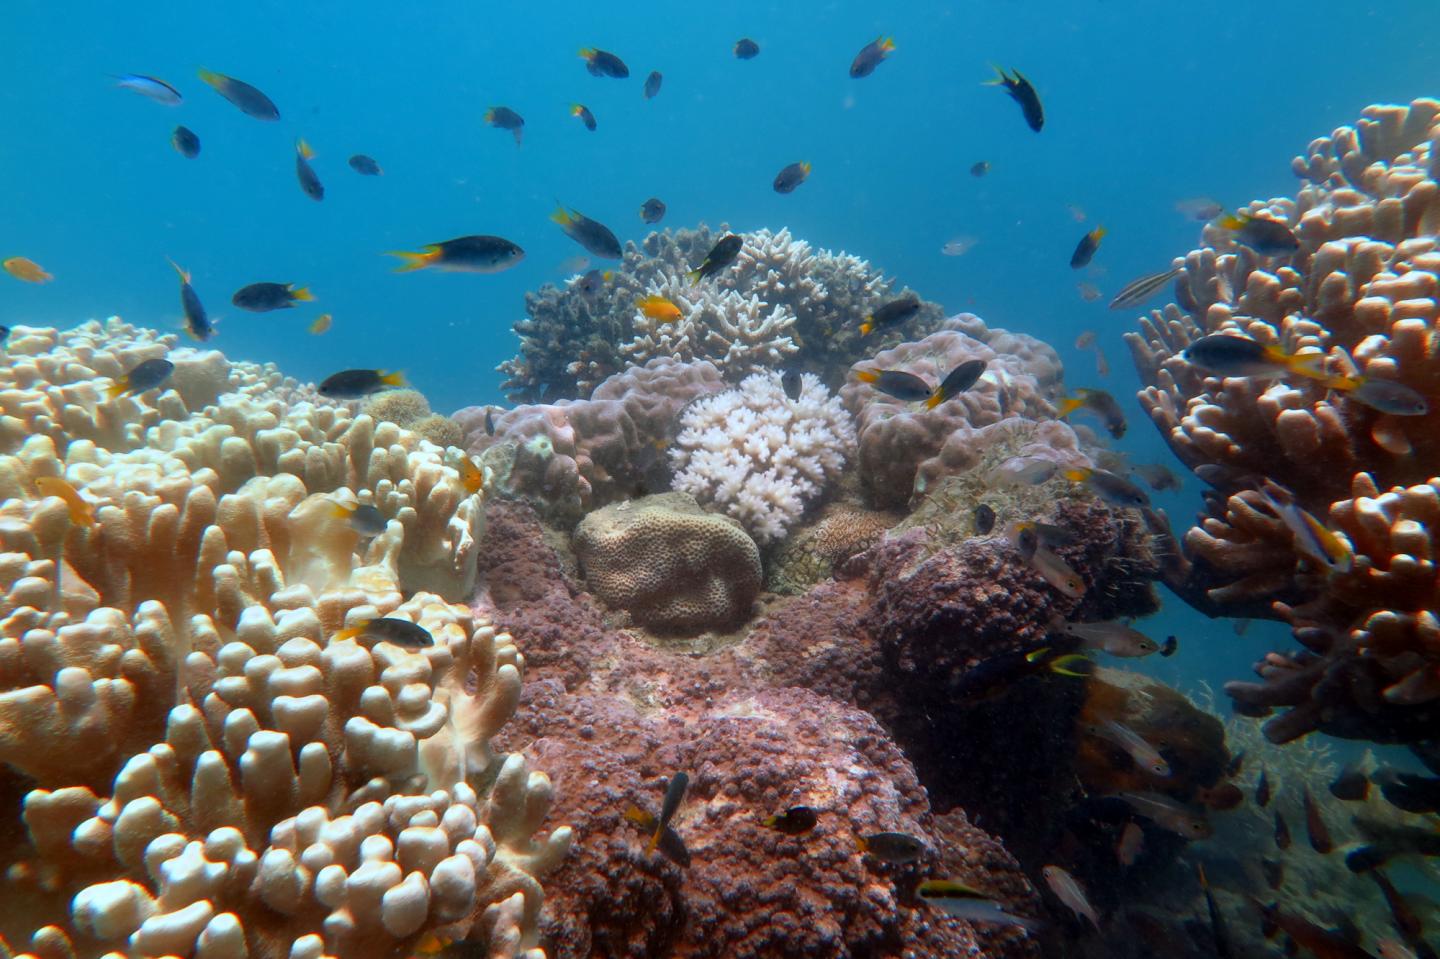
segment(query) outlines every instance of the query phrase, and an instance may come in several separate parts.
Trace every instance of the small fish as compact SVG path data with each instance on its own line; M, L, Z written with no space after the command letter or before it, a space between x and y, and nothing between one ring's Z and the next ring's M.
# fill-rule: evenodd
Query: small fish
M1078 388L1074 397L1062 398L1057 407L1057 414L1060 419L1064 419L1074 411L1083 410L1093 413L1099 418L1112 437L1118 439L1125 435L1127 424L1122 409L1112 395L1105 390Z
M1079 269L1089 265L1100 245L1101 241L1106 234L1106 229L1102 226L1098 226L1084 235L1078 243L1070 259L1070 268Z
M1085 281L1080 281L1076 286L1077 291L1083 302L1093 302L1099 300L1103 295L1102 291L1097 287L1090 283Z
M876 68L896 48L893 39L881 36L865 45L853 59L849 69L849 77L854 78L864 78L873 73Z
M1215 954L1218 959L1233 959L1235 954L1228 931L1209 885L1203 866L1198 863L1196 865L1198 880L1203 891L1206 902Z
M579 51L579 55L587 61L587 70L592 76L622 79L629 77L629 70L625 63L618 57L612 53L594 48L584 48Z
M496 106L488 109L483 117L484 122L495 128L510 131L518 147L522 144L524 126L525 122L522 116L515 111L505 106Z
M1260 862L1262 873L1268 886L1273 890L1277 889L1283 884L1284 876L1284 864L1281 860L1266 858L1262 858Z
M1274 841L1277 848L1283 851L1289 848L1292 842L1292 838L1288 825L1281 812L1277 809L1274 815Z
M376 160L365 154L354 154L347 160L348 164L356 173L366 176L378 176L383 175L383 170Z
M1337 799L1350 802L1363 801L1368 797L1370 784L1366 770L1368 759L1368 753L1366 757L1347 763L1341 770L1334 781L1329 786L1329 791Z
M1097 347L1095 351L1097 375L1104 377L1108 377L1110 373L1108 362L1103 352Z
M1414 942L1420 938L1424 931L1423 923L1419 916L1381 869L1375 869L1370 872L1370 876L1376 883L1385 899L1396 927L1408 941Z
M404 388L408 386L401 372L388 373L382 370L360 369L350 369L331 375L319 384L318 391L322 396L334 399L357 399L390 388Z
M1302 800L1309 843L1314 851L1323 855L1332 851L1335 846L1319 808L1307 786L1302 786Z
M7 273L20 280L27 282L41 284L49 282L54 279L53 275L44 270L40 265L25 257L13 257L3 261L0 265Z
M596 130L597 126L595 118L589 108L582 104L576 104L571 105L571 115L580 119L587 130L592 132Z
M762 825L787 835L796 836L810 832L818 822L817 812L809 806L799 805L788 808L782 813L769 816L762 821Z
M1136 765L1156 776L1167 777L1171 775L1171 768L1154 746L1127 726L1114 720L1108 720L1090 727L1090 733L1119 747L1129 755Z
M988 535L994 528L997 516L993 508L983 502L974 507L973 516L974 529L978 535Z
M1155 491L1178 490L1182 487L1179 478L1167 467L1162 464L1141 464L1132 468L1133 472L1140 476Z
M1128 868L1133 865L1143 850L1144 838L1144 831L1136 822L1127 822L1116 845L1116 857L1121 866Z
M183 98L179 91L167 82L151 76L134 74L114 76L116 86L132 91L163 105L176 106L182 102Z
M1231 757L1227 762L1223 768L1223 776L1230 777L1238 776L1241 772L1243 768L1246 755L1246 751L1242 749Z
M307 302L316 299L305 287L296 288L293 283L259 282L244 286L232 296L232 302L236 307L252 312L267 312L276 310L293 308L296 302Z
M949 372L925 403L926 409L933 409L950 398L966 391L977 382L987 367L987 360L975 359L962 362Z
M1027 125L1035 132L1040 132L1044 123L1044 113L1042 104L1032 84L1017 69L1009 74L1003 69L996 66L997 79L986 81L985 85L1001 86L1005 91L1020 107Z
M676 321L683 315L679 307L663 296L657 294L644 297L640 297L635 300L635 305L646 317L667 323Z
M1263 809L1267 807L1272 797L1272 788L1268 778L1267 770L1262 766L1256 783L1254 799L1257 806Z
M70 482L58 476L41 476L34 479L34 485L43 496L59 498L65 503L70 521L74 526L91 526L95 525L94 507Z
M573 284L583 296L592 297L598 294L611 274L607 271L603 272L597 269L589 271Z
M0 325L0 345L8 338L11 329L7 326Z
M907 402L914 402L930 398L932 391L930 386L921 378L911 373L895 370L858 370L854 372L857 379L871 385L880 392Z
M640 218L647 224L659 223L664 218L667 208L663 201L657 198L653 197L646 200L640 208Z
M1372 775L1373 782L1380 787L1382 795L1387 802L1404 811L1416 814L1425 814L1440 812L1440 780L1383 766Z
M1160 646L1146 635L1118 621L1090 623L1065 623L1059 631L1079 639L1086 648L1102 651L1113 656L1125 658L1135 658L1147 656L1159 651Z
M185 157L191 159L197 157L201 150L201 144L199 138L193 131L182 125L177 125L172 133L171 143L175 150Z
M386 254L402 258L404 262L394 272L408 272L432 267L447 272L496 273L513 267L524 258L524 251L518 245L501 237L486 235L471 235L427 245L420 252L392 251Z
M1203 222L1211 220L1220 215L1225 210L1223 205L1209 197L1197 197L1179 200L1174 205L1175 210L1190 219Z
M886 330L902 324L917 315L923 305L917 295L910 293L882 305L866 318L859 328L861 335L866 335L876 330Z
M561 206L551 215L550 219L561 226L564 233L587 250L591 255L611 259L621 259L622 249L616 236L604 225L587 217L573 209L568 211Z
M310 163L315 155L313 151L303 139L296 139L296 149L295 166L297 178L303 192L313 200L318 202L323 201L325 192L324 187Z
M1062 654L1048 647L1042 647L1025 655L1025 660L1038 668L1043 668L1055 674L1075 678L1086 678L1093 675L1095 667L1093 660L1081 654L1071 653Z
M1086 485L1103 501L1118 508L1141 508L1149 505L1148 495L1139 487L1122 477L1112 472L1100 469L1081 467L1061 470L1061 475L1070 481Z
M1011 457L992 470L988 478L994 486L1032 486L1041 485L1056 475L1060 468L1060 464L1048 459L1039 458Z
M733 49L734 56L739 59L746 60L752 59L760 54L760 47L756 42L749 38L742 38L735 43Z
M1206 371L1225 377L1274 377L1294 374L1318 380L1333 380L1323 369L1324 353L1291 354L1279 345L1266 345L1248 337L1226 334L1209 334L1194 341L1183 351L1182 358Z
M487 407L485 415L484 423L487 435L494 436L496 431L496 426L494 418L494 413L493 409Z
M944 243L941 249L943 255L956 257L964 255L978 243L978 239L971 236L958 236Z
M657 95L661 88L663 80L662 74L658 71L652 71L647 77L643 89L643 95L645 99L652 99Z
M1368 952L1341 933L1323 928L1310 921L1299 916L1283 912L1276 906L1264 906L1252 897L1251 902L1261 913L1265 921L1277 927L1299 946L1308 950L1320 959L1373 959Z
M363 504L352 506L337 502L332 504L332 515L338 519L344 519L353 530L364 537L375 537L385 532L388 522L385 516L373 505Z
M308 329L309 333L316 335L320 335L326 332L331 328L332 322L332 315L327 313L319 316L315 321L311 323Z
M680 836L668 825L661 829L660 838L657 848L665 857L683 868L688 868L691 863L691 857ZM631 803L624 812L624 818L638 825L647 834L652 833L657 825L657 819L653 816Z
M799 400L803 387L803 378L800 371L792 368L784 371L781 376L781 382L782 390L792 402Z
M1008 525L1005 531L1006 540L1019 552L1022 559L1028 563L1032 560L1040 544L1040 539L1036 524L1032 522L1015 522Z
M170 259L171 266L176 270L181 282L180 291L186 333L198 341L206 341L214 335L215 329L191 283L191 276Z
M174 363L164 358L151 358L143 361L124 374L107 389L107 396L112 400L124 394L136 395L161 386L169 379L174 369Z
M863 854L868 854L886 863L901 865L916 861L926 852L927 846L921 839L908 834L897 832L878 832L862 837L856 837L857 849Z
M1178 650L1178 639L1173 635L1168 635L1161 645L1159 652L1160 655L1167 658L1173 656Z
M1322 385L1342 392L1349 398L1375 410L1397 416L1420 416L1429 412L1429 404L1425 396L1407 385L1391 380L1368 376L1343 376L1322 380Z
M1092 926L1098 930L1099 920L1094 908L1089 901L1083 886L1067 871L1057 865L1045 865L1041 871L1046 883L1059 900L1077 916L1089 921Z
M986 176L992 167L989 161L979 161L972 165L969 172L973 177L980 178Z
M1001 903L956 880L932 879L920 883L916 890L919 897L948 916L972 922L980 922L1019 926L1029 931L1037 931L1042 927L1038 921L1008 913Z
M1151 297L1181 272L1182 267L1176 267L1167 271L1149 274L1138 278L1125 285L1109 303L1109 309L1121 309L1139 305Z
M1084 210L1077 204L1066 204L1066 210L1074 221L1078 223L1082 223L1086 220L1087 216Z
M1327 527L1309 513L1299 507L1291 492L1267 479L1260 492L1266 503L1282 522L1293 538L1295 548L1307 558L1335 573L1346 573L1353 567L1354 555L1348 541Z
M1121 792L1116 795L1140 815L1169 831L1188 839L1204 839L1213 834L1213 828L1209 822L1172 798L1158 794Z
M787 165L775 176L772 186L775 192L782 194L787 194L792 192L807 179L811 171L811 164L805 160Z
M278 120L280 115L277 107L265 94L255 87L243 81L202 68L198 74L200 78L222 96L247 115L260 120L273 121Z
M736 259L742 248L744 241L739 235L727 234L715 243L706 256L700 267L692 271L688 275L693 285L701 280L715 275L728 266Z
M1290 228L1282 222L1241 212L1234 215L1222 217L1218 222L1221 227L1234 232L1236 241L1264 256L1283 256L1296 252L1300 246L1298 238Z
M654 852L660 841L665 828L669 826L680 806L688 789L689 778L685 772L677 772L669 780L656 826L646 850L647 855Z
M416 649L432 647L435 643L432 635L422 627L408 620L389 617L365 618L333 635L332 642L361 638L369 639L378 642L385 642L405 648Z
M1029 562L1046 582L1067 597L1079 599L1086 593L1085 583L1071 566L1043 545L1038 545Z

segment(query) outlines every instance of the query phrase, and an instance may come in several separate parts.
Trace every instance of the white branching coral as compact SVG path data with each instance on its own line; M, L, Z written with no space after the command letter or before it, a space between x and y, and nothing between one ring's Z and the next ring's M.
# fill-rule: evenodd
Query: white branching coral
M653 319L637 308L634 319L635 338L620 348L638 364L662 355L686 361L706 359L734 375L776 365L797 349L789 333L797 318L786 305L770 306L760 297L707 283L693 285L681 276L666 276L661 282L648 285L645 295L659 295L678 307L682 316L672 321Z
M717 506L740 523L762 544L781 539L806 507L840 471L855 445L856 433L848 413L813 374L803 374L800 396L792 401L785 393L778 373L761 371L746 378L738 388L697 400L680 415L680 431L671 449L674 489L692 494L700 503Z

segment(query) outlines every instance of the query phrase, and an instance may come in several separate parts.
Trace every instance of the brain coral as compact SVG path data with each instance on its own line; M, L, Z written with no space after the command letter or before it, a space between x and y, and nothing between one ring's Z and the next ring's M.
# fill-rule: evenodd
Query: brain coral
M523 661L508 638L425 587L462 593L474 579L474 540L482 531L481 500L466 493L438 449L397 428L325 403L272 370L174 347L174 340L111 321L66 332L18 327L0 377L0 494L0 756L6 793L24 792L23 821L8 828L4 861L32 863L7 874L5 894L25 909L0 911L0 947L50 957L111 950L137 956L389 956L438 926L475 939L493 956L533 947L542 874L565 854L568 830L535 838L549 803L549 782L517 760L501 763L487 743L517 707ZM380 614L410 619L432 632L436 645L421 652L325 640L342 625ZM104 401L101 386L137 361L171 352L179 381L153 396ZM367 544L333 513L333 501L373 502L391 522ZM78 489L95 519L33 492L35 477L63 475Z
M803 374L800 396L793 401L785 394L779 373L763 372L748 376L737 389L696 400L683 410L670 456L675 472L673 487L721 509L739 521L762 544L781 539L811 501L835 480L854 446L856 434L846 411L813 374Z
M1318 728L1336 735L1404 742L1430 736L1440 713L1440 675L1433 537L1440 514L1440 401L1440 358L1434 326L1440 318L1440 146L1440 101L1418 100L1407 106L1369 106L1358 123L1317 140L1292 165L1305 182L1295 196L1250 204L1249 212L1289 224L1300 242L1294 254L1268 258L1238 244L1230 231L1207 225L1200 247L1184 257L1175 288L1178 301L1150 314L1128 339L1145 388L1139 398L1179 458L1215 490L1202 523L1184 536L1194 573L1179 589L1208 610L1248 615L1270 608L1292 625L1303 652L1270 656L1258 667L1263 683L1233 683L1228 688L1238 705L1255 714L1288 709L1265 726L1268 737L1283 742ZM1200 335L1231 331L1294 350L1322 352L1329 371L1404 383L1430 398L1428 416L1389 415L1311 381L1216 378L1188 364L1181 352ZM1351 569L1331 572L1308 559L1254 488L1262 476L1290 490L1303 510L1344 534L1356 554Z
M611 608L627 610L635 622L661 631L690 633L736 625L748 617L762 582L759 550L736 521L704 512L688 494L669 492L609 506L586 515L575 532L575 548L591 590Z

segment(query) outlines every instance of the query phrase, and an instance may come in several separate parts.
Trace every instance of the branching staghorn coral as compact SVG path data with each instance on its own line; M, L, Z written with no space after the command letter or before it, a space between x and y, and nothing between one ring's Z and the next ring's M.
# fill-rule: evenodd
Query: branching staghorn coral
M436 448L399 429L326 403L269 368L228 362L219 353L175 350L176 383L153 397L103 399L102 385L140 359L168 353L175 342L110 320L70 332L17 328L0 390L0 590L0 782L25 794L22 821L6 827L7 898L27 908L0 912L0 949L45 957L107 952L144 956L389 956L431 930L474 939L490 956L534 955L541 875L565 854L569 831L536 836L549 804L549 781L488 747L518 705L523 661L510 639L426 587L457 596L469 591L483 512ZM414 651L367 639L326 642L340 627L383 614L416 622L434 636L434 647ZM334 503L373 502L390 523L367 544L335 514ZM42 476L65 476L95 516L34 490Z
M1287 741L1318 728L1339 736L1405 742L1428 736L1440 714L1440 671L1433 538L1440 498L1440 345L1434 327L1440 313L1440 184L1440 101L1418 99L1408 106L1369 106L1358 124L1317 140L1292 166L1306 181L1294 198L1252 204L1247 211L1287 223L1300 240L1292 255L1264 258L1216 224L1205 227L1202 247L1185 256L1176 284L1177 302L1149 315L1128 339L1145 388L1139 398L1179 458L1216 490L1202 523L1183 538L1194 563L1189 579L1171 585L1207 611L1247 615L1267 610L1289 622L1304 649L1296 654L1272 654L1257 667L1262 683L1231 683L1226 689L1240 706L1257 715L1287 709L1264 727L1272 740ZM1191 366L1180 354L1195 338L1220 331L1242 334L1265 343L1324 354L1328 372L1398 382L1430 398L1426 415L1402 416L1373 409L1345 391L1330 391L1314 380L1219 379ZM1288 489L1306 512L1343 533L1356 554L1350 568L1332 571L1309 559L1255 489L1263 477Z

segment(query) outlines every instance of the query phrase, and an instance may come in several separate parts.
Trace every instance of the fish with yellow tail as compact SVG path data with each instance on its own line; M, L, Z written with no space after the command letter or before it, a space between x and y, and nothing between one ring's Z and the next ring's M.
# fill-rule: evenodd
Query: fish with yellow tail
M1060 419L1064 419L1072 413L1082 410L1092 413L1099 418L1112 437L1118 439L1124 437L1127 427L1126 420L1120 405L1111 394L1104 390L1079 388L1073 397L1062 398L1057 406L1057 414Z
M688 789L689 779L688 775L682 771L673 775L668 782L659 817L646 849L647 855L654 852L660 842L665 828L669 826L680 806Z
M355 369L341 371L328 377L318 385L317 390L321 395L331 399L358 399L389 388L405 388L408 384L402 373L397 371L389 372L383 370Z
M611 259L621 259L622 249L618 239L612 231L603 224L586 216L578 211L559 206L549 219L561 226L562 232L586 249L591 255Z
M950 371L925 402L926 409L933 409L950 398L964 392L974 385L985 372L988 362L980 358L962 362Z
M932 394L932 388L920 377L905 371L895 370L875 370L863 369L854 372L857 379L870 385L880 392L906 402L914 402L928 399Z
M419 252L391 251L385 255L400 257L404 262L394 271L399 273L431 268L446 272L497 273L515 266L524 258L524 251L516 244L502 237L487 235L470 235L427 245Z
M1107 231L1104 226L1097 226L1096 228L1086 233L1077 244L1070 260L1070 268L1079 269L1088 265L1098 250L1101 242Z
M406 649L419 649L434 646L434 640L429 631L410 621L392 617L375 617L361 620L352 625L337 632L332 638L332 642L362 638L377 642L386 642Z
M174 369L174 363L164 358L151 358L138 364L107 388L106 392L109 399L115 399L124 394L136 395L160 387L167 382Z
M1066 479L1086 486L1106 504L1120 508L1142 508L1149 505L1148 495L1140 488L1128 480L1112 472L1102 469L1086 467L1076 467L1061 470L1060 475Z
M1267 479L1259 493L1292 535L1296 549L1307 558L1334 573L1346 573L1352 568L1354 559L1353 549L1345 538L1331 530L1309 513L1299 507L1290 491Z
M1325 354L1318 352L1295 354L1276 344L1266 344L1249 337L1224 333L1203 336L1191 342L1181 354L1185 361L1217 376L1241 378L1269 378L1294 375L1320 380L1333 379L1324 369Z
M681 318L682 312L678 306L663 296L656 294L643 297L638 297L635 301L635 307L647 317L663 323L671 323Z
M314 170L310 162L315 156L313 149L308 145L304 139L297 139L296 146L295 168L298 182L303 192L313 200L318 202L324 199L325 192L323 184Z
M950 879L931 879L923 882L916 889L917 895L928 904L948 916L968 921L1018 926L1032 932L1040 930L1042 924L1037 920L1010 914L1002 903L959 881Z
M868 335L875 330L887 330L900 325L917 315L921 308L922 303L918 296L912 293L881 305L863 321L859 328L862 336Z
M660 838L656 848L661 854L683 868L689 868L692 859L682 839L670 825L659 827L657 819L654 815L641 809L633 804L629 804L622 814L624 818L640 827L647 834L660 827Z
M34 479L34 485L43 496L60 498L64 503L71 523L77 526L91 526L95 525L94 505L84 498L76 487L63 478L55 476L41 476Z
M1242 212L1219 218L1218 225L1234 233L1237 242L1264 256L1280 256L1292 254L1300 248L1299 240L1291 228L1283 222Z
M901 865L916 861L926 852L927 846L924 841L907 833L895 832L879 832L855 837L857 851L887 863Z
M744 241L739 235L727 234L715 243L699 267L687 274L693 286L703 279L716 275L734 262L743 247Z
M998 77L983 84L1001 87L1020 107L1027 126L1035 132L1040 132L1044 124L1044 109L1037 92L1031 82L1017 70L1007 71L1000 67L991 65Z
M378 508L371 504L359 504L353 506L335 501L332 505L332 515L337 519L343 519L352 529L363 537L371 538L379 535L387 529L388 521Z
M191 283L191 275L172 260L168 260L179 276L182 308L184 315L184 329L191 338L202 342L211 338L215 332L214 326Z

